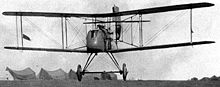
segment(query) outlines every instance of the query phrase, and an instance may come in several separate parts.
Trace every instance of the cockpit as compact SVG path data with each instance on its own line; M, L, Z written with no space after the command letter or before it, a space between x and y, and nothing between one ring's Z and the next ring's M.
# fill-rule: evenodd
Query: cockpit
M97 37L98 31L99 30L91 30L91 38L93 38Z

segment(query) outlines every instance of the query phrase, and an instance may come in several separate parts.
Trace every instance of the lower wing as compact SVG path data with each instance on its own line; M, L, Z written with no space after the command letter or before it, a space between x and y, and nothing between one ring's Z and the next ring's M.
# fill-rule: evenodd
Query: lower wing
M161 49L169 48L180 47L187 46L198 45L207 44L216 43L213 41L200 41L198 42L190 42L182 43L168 44L162 45L148 46L143 47L131 48L127 48L114 50L110 50L109 52L114 53L118 53L132 51L137 51L146 50Z
M88 51L85 49L86 50L74 49L62 49L46 48L41 48L25 47L3 47L6 49L21 50L39 51L44 51L59 52L70 52L85 53L95 53L104 52L119 53L123 52L136 51L146 50L161 49L169 48L180 47L188 46L197 45L207 44L216 43L213 41L200 41L198 42L189 42L183 43L167 44L163 45L147 46L143 47L131 48L126 48L113 50L105 51Z
M57 52L73 52L84 53L88 53L87 50L71 49L63 49L49 48L41 48L27 47L3 47L6 49L20 50L24 50L37 51L44 51Z

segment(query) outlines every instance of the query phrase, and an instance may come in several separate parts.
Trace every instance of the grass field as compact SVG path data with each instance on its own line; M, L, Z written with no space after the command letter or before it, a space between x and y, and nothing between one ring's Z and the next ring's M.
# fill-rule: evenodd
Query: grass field
M0 87L220 87L220 81L172 81L154 80L153 82L153 80L139 81L135 80L123 81L117 80L113 81L107 80L96 80L98 81L93 80L87 81L83 81L79 82L74 80L38 80L30 80L28 81L0 81Z

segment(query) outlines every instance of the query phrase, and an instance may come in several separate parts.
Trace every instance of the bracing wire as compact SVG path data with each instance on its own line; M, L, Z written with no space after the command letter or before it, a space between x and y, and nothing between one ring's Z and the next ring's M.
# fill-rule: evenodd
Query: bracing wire
M162 32L166 30L173 24L181 17L186 14L186 10L185 12L183 12L176 16L171 20L164 26L156 33L153 35L152 36L149 40L145 42L146 44L147 45L148 45L159 36Z
M71 41L72 44L74 42L76 38L80 39L85 45L86 44L85 40L83 40L78 37L79 34L84 37L86 37L79 31L82 31L77 29L77 27L80 25L75 26L73 29L70 30L75 30L76 31L76 35L75 36ZM70 27L74 27L73 26L70 22L69 19L67 22L69 23ZM72 46L72 45L71 43L68 47ZM80 26L80 30L82 27L83 26Z
M40 27L35 24L30 20L26 17L24 17L25 22L26 21L32 26L38 29L35 29L39 32L40 32L49 39L55 43L61 46L61 44L57 41L48 35L49 32L47 32L43 31Z

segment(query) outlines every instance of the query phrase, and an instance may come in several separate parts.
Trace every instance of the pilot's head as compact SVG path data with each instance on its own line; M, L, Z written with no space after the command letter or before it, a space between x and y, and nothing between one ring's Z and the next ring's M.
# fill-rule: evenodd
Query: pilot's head
M97 25L98 28L101 29L105 29L105 26L101 25Z

